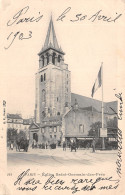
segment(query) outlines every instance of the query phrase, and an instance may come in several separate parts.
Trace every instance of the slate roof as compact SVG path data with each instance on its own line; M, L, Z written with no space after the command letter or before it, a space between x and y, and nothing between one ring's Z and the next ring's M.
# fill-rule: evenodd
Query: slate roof
M18 114L7 114L7 118L14 119L22 119L22 117Z
M56 36L56 34L54 28L52 17L51 17L47 33L44 45L42 49L39 53L38 55L39 55L46 50L50 48L54 49L64 54L64 53L61 48L60 46L59 48L58 42Z
M23 124L26 125L30 125L31 123L29 119L23 119Z
M53 121L60 121L62 118L62 116L60 115L56 116L45 117L42 121L44 122Z
M37 130L39 128L40 124L38 123L33 122L29 127L29 129L32 129L33 126L35 126ZM33 127L33 129L34 129L34 128Z
M95 99L80 95L72 93L71 94L71 106L74 106L77 101L79 107L82 108L86 109L85 108L88 110L89 109L87 108L92 109L92 107L99 112L101 112L102 102L98 100L95 100ZM114 114L114 111L117 112L117 107L118 107L117 103L118 105L117 101L114 101L110 102L104 102L104 113L110 114Z

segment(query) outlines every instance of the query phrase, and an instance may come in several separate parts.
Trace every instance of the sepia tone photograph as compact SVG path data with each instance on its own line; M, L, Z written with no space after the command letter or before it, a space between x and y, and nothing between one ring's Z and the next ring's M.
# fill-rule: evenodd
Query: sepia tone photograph
M86 191L89 193L104 194L124 194L123 183L124 172L122 175L124 166L123 163L124 145L123 140L124 134L123 130L124 102L124 60L123 47L125 42L124 33L125 29L124 20L125 17L123 13L125 2L120 0L120 2L111 0L108 4L96 1L55 1L24 1L16 3L9 1L1 1L2 18L1 22L2 28L2 53L1 57L2 63L0 77L1 75L1 97L0 101L1 107L1 144L0 148L1 154L1 166L3 170L2 175L6 179L7 184L2 182L1 195L20 194L38 194L42 192L46 194L56 194L60 193L75 194L73 193L81 194Z

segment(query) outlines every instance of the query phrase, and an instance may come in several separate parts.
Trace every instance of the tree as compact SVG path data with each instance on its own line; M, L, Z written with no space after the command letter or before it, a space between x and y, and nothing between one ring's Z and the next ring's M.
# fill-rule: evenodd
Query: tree
M7 139L8 141L12 141L16 140L17 136L17 129L12 128L8 128L7 131Z
M17 138L20 139L23 137L25 140L26 138L26 134L23 130L19 130L21 131L17 134Z
M91 129L89 131L89 136L98 137L99 137L99 129L101 128L102 124L99 120L98 122L92 123L91 127L90 125Z

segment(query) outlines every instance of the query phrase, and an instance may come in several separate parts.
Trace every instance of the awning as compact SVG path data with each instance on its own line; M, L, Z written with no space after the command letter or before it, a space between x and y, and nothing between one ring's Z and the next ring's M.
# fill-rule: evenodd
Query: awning
M89 138L88 137L86 138L76 138L79 140L93 140L93 137Z

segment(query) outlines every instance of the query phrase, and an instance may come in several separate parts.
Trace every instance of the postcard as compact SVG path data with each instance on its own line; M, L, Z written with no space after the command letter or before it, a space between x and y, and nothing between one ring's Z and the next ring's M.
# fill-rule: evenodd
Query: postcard
M124 126L125 72L125 56L124 52L125 48L125 0L118 0L103 1L96 0L91 1L83 0L74 1L72 0L36 0L25 0L20 1L12 0L1 0L0 35L1 44L0 83L0 89L1 93L0 100L0 168L1 172L0 177L0 195L36 195L43 194L47 195L66 194L90 194L125 195L124 181L125 177L125 161Z

